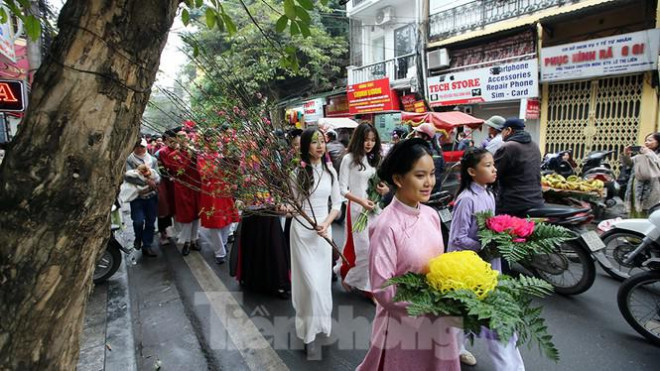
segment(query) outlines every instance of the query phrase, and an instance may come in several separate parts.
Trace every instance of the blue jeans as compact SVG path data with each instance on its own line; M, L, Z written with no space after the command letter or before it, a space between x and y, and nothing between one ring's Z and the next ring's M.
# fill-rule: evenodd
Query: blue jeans
M135 243L141 245L139 246L150 248L153 242L155 229L155 221L157 216L158 204L158 196L156 195L146 199L138 198L130 202L131 215L135 236Z

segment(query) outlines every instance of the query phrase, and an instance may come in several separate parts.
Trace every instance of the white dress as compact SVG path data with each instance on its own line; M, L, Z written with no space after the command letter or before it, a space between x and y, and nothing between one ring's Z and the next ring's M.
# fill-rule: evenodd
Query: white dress
M331 291L331 275L332 247L321 237L314 230L310 230L311 226L298 215L292 224L290 235L291 257L291 289L293 306L296 312L295 323L297 336L307 344L313 341L318 333L323 333L329 336L331 331L332 296ZM313 213L309 203L306 199L302 205L305 212L309 217L315 216L319 223L323 222L328 215L328 199L330 198L333 210L339 211L341 205L340 200L338 179L335 171L330 164L328 171L324 171L322 164L308 166L313 166L314 183L310 197ZM327 233L332 236L331 226Z
M345 265L342 269L342 260L338 260L334 268L335 272L343 277L346 284L363 291L370 292L371 288L369 278L369 226L375 222L375 214L370 213L367 227L361 232L354 232L353 228L363 210L362 206L354 202L349 202L350 206L351 228L345 228L346 237L345 240L344 253L350 261L349 257L353 254L346 251L352 249L355 257L354 262L355 266L349 269ZM367 157L363 157L362 162L364 169L360 170L360 167L355 165L353 161L354 157L351 153L347 153L342 160L340 168L339 181L340 192L343 197L349 192L356 197L367 198L367 193L369 180L376 172L376 168L371 166L368 162ZM353 246L349 246L349 233L353 234L352 235Z

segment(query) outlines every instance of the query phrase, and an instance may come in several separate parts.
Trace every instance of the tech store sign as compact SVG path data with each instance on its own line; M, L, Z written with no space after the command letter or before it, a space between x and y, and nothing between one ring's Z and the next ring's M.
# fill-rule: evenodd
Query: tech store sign
M660 39L660 29L642 31L603 38L545 48L541 52L541 81L546 82L582 79L594 77L632 73L653 70L657 68Z
M428 81L428 92L429 102L432 107L454 105L522 99L538 96L538 68L536 60L532 59L498 65L491 67L430 77Z

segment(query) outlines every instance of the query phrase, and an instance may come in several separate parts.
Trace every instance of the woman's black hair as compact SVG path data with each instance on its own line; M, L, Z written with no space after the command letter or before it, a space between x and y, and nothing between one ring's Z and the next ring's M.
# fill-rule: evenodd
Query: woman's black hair
M491 153L487 150L482 148L477 148L473 147L466 150L463 155L461 159L461 164L460 185L456 195L457 196L463 191L470 188L471 183L472 184L473 180L472 176L468 173L468 169L471 168L475 169L485 155Z
M380 164L381 158L381 142L376 128L369 124L363 123L356 128L348 145L347 152L352 154L354 164L361 171L365 170L365 167L362 163L363 158L367 155L368 162L372 167L376 167ZM373 133L375 137L375 144L370 154L366 154L364 148L364 143L369 133Z
M394 187L396 186L393 180L393 175L404 175L413 169L414 165L419 159L425 155L432 156L428 142L419 138L414 138L401 141L393 146L378 169L378 177Z
M656 148L654 152L657 154L660 154L660 132L654 132L645 136L645 138L649 138L647 137L652 136L657 143L658 143L658 147Z
M313 170L309 153L309 148L315 134L318 133L319 137L319 140L323 140L323 135L321 131L316 128L308 128L302 132L301 136L300 157L301 161L305 163L305 167L298 170L296 178L302 200L310 196L314 183ZM335 179L333 174L330 170L324 158L320 158L324 171L330 173L333 184Z

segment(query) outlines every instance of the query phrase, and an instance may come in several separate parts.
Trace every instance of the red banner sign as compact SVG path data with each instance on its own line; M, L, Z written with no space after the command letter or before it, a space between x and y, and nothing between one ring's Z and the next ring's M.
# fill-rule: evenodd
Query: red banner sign
M540 103L538 99L528 99L527 102L526 108L525 119L539 119L540 115Z
M396 93L390 89L389 79L386 78L348 86L347 93L350 114L358 114L387 111L395 110L399 109L398 99Z
M414 94L407 94L409 95L405 95L401 96L401 102L403 106L403 110L407 112L415 112L415 107L416 99Z
M413 105L414 111L414 112L419 113L423 113L427 112L426 105L424 101L422 100L417 100L419 101L415 101Z

